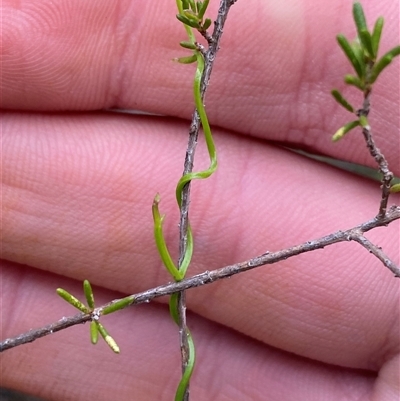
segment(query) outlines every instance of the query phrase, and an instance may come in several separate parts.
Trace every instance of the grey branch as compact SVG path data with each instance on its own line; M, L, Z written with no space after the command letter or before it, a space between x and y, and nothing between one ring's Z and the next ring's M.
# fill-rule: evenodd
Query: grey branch
M374 159L379 166L379 170L382 175L382 192L379 210L377 217L381 218L385 215L390 194L390 190L391 184L393 177L393 173L390 171L388 162L383 154L377 146L373 138L372 131L370 126L365 126L367 127L363 127L362 131L366 144L370 154ZM364 95L364 99L362 108L357 111L357 116L363 116L367 117L370 111L370 98L372 89L370 88L365 91Z
M356 241L378 258L387 267L394 273L395 277L400 277L400 268L384 254L380 248L370 242L363 234L375 228L386 226L396 220L400 219L400 206L392 206L382 218L374 218L353 228L344 231L340 230L332 234L285 249L276 252L266 253L248 260L211 271L207 271L181 281L162 285L133 295L134 299L133 305L148 302L156 298L212 283L218 280L265 265L270 265L297 255L323 248L336 243L347 241ZM91 320L93 314L101 315L104 308L120 300L115 300L107 304L95 309L92 314L80 314L70 317L64 317L59 321L0 342L0 352L31 342L37 339L74 325L84 323Z

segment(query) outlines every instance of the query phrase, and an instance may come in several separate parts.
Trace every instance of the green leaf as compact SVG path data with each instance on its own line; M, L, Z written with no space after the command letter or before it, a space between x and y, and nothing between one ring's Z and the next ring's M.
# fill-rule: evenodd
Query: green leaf
M374 59L374 53L372 45L372 41L370 32L367 30L361 30L359 33L359 37L360 41L367 53L370 59Z
M198 15L200 20L202 20L204 16L209 4L209 0L204 0L204 1L198 9ZM205 29L207 29L206 27Z
M192 56L183 57L171 59L174 61L183 64L189 64L193 63L197 61L197 57L196 55L192 55Z
M392 62L393 58L399 55L400 55L400 46L396 46L396 47L392 49L380 58L374 65L371 72L370 81L371 84L374 83L382 71Z
M134 298L133 296L129 296L116 301L114 301L109 305L104 308L103 309L101 314L106 315L122 309L130 305L134 302Z
M362 79L364 75L363 73L363 69L352 47L345 36L341 34L340 34L336 36L338 43L349 60L356 72L358 76Z
M334 142L338 141L339 140L346 134L351 130L360 125L360 124L359 120L356 120L349 123L348 123L342 127L333 135L332 140Z
M353 5L353 17L357 28L358 34L363 30L368 30L364 13L363 9L360 3L356 1Z
M385 54L391 54L393 58L400 55L400 45L392 49L387 53Z
M362 81L357 77L353 75L347 74L349 75L345 75L344 80L346 84L352 85L363 91L365 90L365 83Z
M98 341L98 327L95 321L91 321L90 326L90 332L91 340L92 344L96 344Z
M379 47L381 35L384 23L384 19L380 16L377 20L373 29L373 32L371 38L372 43L373 55L374 60L376 60L378 56Z
M120 349L116 342L115 341L109 334L102 324L96 321L94 322L97 326L98 331L109 346L115 353L120 353Z
M88 306L92 311L94 308L94 297L92 289L90 284L88 280L84 280L83 285L83 287L84 291Z
M200 29L200 25L199 22L190 19L183 15L179 14L176 15L176 16L178 20L182 22L184 24L196 29Z
M197 13L197 9L196 4L194 0L188 0L191 10L195 13Z
M192 50L197 50L197 48L195 44L191 42L183 41L181 41L180 44L181 47Z
M361 75L362 79L364 79L366 75L366 55L369 57L365 49L361 43L359 38L358 38L350 44L361 68Z
M211 25L212 22L211 19L207 18L204 22L202 28L204 31L208 29Z
M184 10L189 9L190 5L189 7L189 1L187 0L181 0L182 8Z
M84 304L71 294L65 290L61 288L57 288L56 293L62 298L70 304L79 310L84 313L90 313L91 311Z
M200 22L201 20L196 13L195 13L191 10L185 10L184 13L184 17L185 15L188 19L193 21Z
M399 193L400 191L400 183L396 184L395 184L391 186L390 191L392 193Z
M354 108L344 97L337 89L335 89L331 91L331 93L337 102L347 110L353 113L354 112Z

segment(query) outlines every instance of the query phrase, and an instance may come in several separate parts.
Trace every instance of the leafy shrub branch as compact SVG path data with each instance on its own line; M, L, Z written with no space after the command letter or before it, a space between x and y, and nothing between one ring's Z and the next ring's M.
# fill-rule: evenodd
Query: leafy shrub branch
M120 353L119 346L100 321L101 316L163 296L170 296L169 310L172 318L179 328L182 363L182 377L176 392L175 401L189 399L189 384L195 361L195 344L186 323L186 312L185 291L191 288L202 286L261 266L273 264L297 255L346 241L354 241L380 260L396 277L400 277L400 269L381 248L367 239L364 234L378 227L386 226L400 218L400 207L396 205L388 208L388 201L391 193L400 191L400 184L393 184L393 174L385 157L375 143L368 117L371 108L370 99L374 84L382 72L400 52L400 46L395 47L383 55L379 56L380 41L385 20L380 16L369 31L361 3L353 3L353 15L358 38L351 42L342 34L337 35L337 41L354 71L344 77L344 82L362 92L362 105L358 110L336 89L332 90L333 99L356 117L338 129L331 139L335 142L341 140L351 131L360 128L370 155L376 162L382 177L382 194L377 215L367 221L356 226L277 251L271 251L244 261L186 278L193 253L193 236L189 220L190 186L192 180L208 178L217 169L217 155L204 104L204 98L228 13L235 0L221 0L218 13L212 34L208 30L212 24L211 19L205 16L210 1L177 0L177 18L183 25L187 34L187 40L180 43L183 48L190 51L191 55L174 59L181 64L196 63L193 91L195 109L190 127L183 174L176 187L176 200L180 210L179 253L178 263L173 262L163 234L164 217L159 212L160 195L156 194L152 206L155 242L162 261L174 282L116 300L96 308L92 287L86 279L83 284L86 305L64 289L58 289L57 293L65 300L79 310L79 314L0 342L0 351L7 350L83 322L90 322L90 334L92 343L97 343L100 334L115 353ZM198 172L193 172L194 157L200 128L202 128L210 160L208 169ZM202 36L207 43L207 49L197 41L196 35Z

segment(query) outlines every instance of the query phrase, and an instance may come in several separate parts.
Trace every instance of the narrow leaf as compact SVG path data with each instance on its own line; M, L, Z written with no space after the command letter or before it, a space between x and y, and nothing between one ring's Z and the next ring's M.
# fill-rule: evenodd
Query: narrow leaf
M91 340L92 344L96 344L98 341L98 327L95 321L91 321L90 326L90 330Z
M357 59L361 69L361 78L364 79L366 75L366 59L365 55L369 56L361 43L359 38L358 38L350 44L354 53Z
M115 341L109 334L102 324L98 322L94 322L97 326L97 328L101 335L112 350L116 353L120 353L120 349L116 342Z
M110 305L106 306L102 311L102 314L105 315L109 314L122 309L130 305L134 302L134 297L132 296L128 296L128 297L120 299L115 301Z
M184 10L189 9L189 1L187 0L181 0L182 8Z
M399 193L400 191L400 183L396 184L395 184L391 186L390 191L392 193Z
M391 55L386 55L381 58L373 67L370 77L370 84L374 83L382 71L392 62L393 58Z
M366 22L365 15L362 7L360 3L356 1L353 5L353 17L359 34L361 30L368 30L368 28Z
M181 43L180 41L180 46L187 49L193 50L197 50L197 48L195 44L191 42L183 41Z
M359 78L363 78L363 70L357 57L353 49L345 36L341 34L337 35L337 40L340 46L352 65L356 72L359 77Z
M193 28L198 29L200 28L200 26L199 22L192 20L188 19L186 16L179 14L176 15L176 16L178 20L187 25Z
M197 14L190 10L185 10L183 15L187 17L188 19L196 22L200 22L200 19Z
M65 290L59 287L56 291L58 295L70 304L79 310L84 313L90 313L90 311L84 304L71 294Z
M339 140L346 134L351 130L360 125L360 123L358 119L347 124L342 127L333 135L332 140L334 142L338 141Z
M331 93L337 102L347 110L353 113L354 112L354 108L344 97L337 89L335 89L331 91Z
M208 29L211 25L212 22L211 19L207 18L204 22L202 28L204 31Z
M196 4L194 0L188 0L188 1L190 5L191 10L195 13L197 13Z
M183 64L188 64L193 63L197 61L197 56L195 55L191 55L193 56L182 57L178 58L175 58L172 60L180 63Z
M390 54L393 58L400 55L400 45L392 49L388 52L385 54Z
M88 280L84 280L83 285L83 287L87 303L90 309L94 309L94 297L92 289L89 281Z
M204 16L209 4L209 0L204 0L204 1L198 11L198 15L200 19L201 20L202 20ZM205 29L207 29L206 27Z
M372 41L370 32L367 30L361 30L359 33L359 37L360 41L367 53L370 59L374 59L374 53L372 45Z
M381 35L384 23L384 19L381 17L379 17L376 22L373 31L371 38L374 59L376 60L378 56L379 47Z
M363 91L365 90L365 83L362 81L357 77L353 75L347 74L349 75L345 75L344 80L345 83L351 85L352 85Z

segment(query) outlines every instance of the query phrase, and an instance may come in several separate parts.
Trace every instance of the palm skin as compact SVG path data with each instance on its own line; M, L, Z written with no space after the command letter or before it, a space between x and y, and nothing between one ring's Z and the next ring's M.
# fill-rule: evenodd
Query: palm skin
M76 313L71 307L57 298L55 288L62 287L75 294L81 293L81 281L87 277L94 285L97 304L170 281L156 253L152 230L151 204L156 191L162 195L161 211L166 214L165 232L172 249L177 237L174 189L182 170L188 122L180 119L192 115L192 68L171 63L171 59L182 54L177 42L184 39L184 31L175 18L175 2L121 1L67 1L18 2L9 0L3 3L2 85L3 131L2 192L1 339ZM336 33L355 34L348 1L330 2L271 2L249 0L237 2L231 9L206 101L207 111L214 130L219 160L219 171L207 181L193 184L191 220L195 241L195 254L188 275L227 265L265 252L280 249L358 224L376 215L380 197L379 185L301 157L269 142L274 141L362 164L374 165L358 132L336 144L330 143L331 134L350 117L330 98L329 89L338 86L349 67L334 39ZM189 323L199 356L190 391L195 400L366 400L371 401L398 400L399 388L399 284L387 269L355 243L345 243L256 270L188 292ZM2 385L56 400L85 400L89 394L98 400L171 399L179 379L178 336L163 299L150 305L135 307L105 318L104 323L121 347L121 356L114 356L103 342L91 349L87 327L76 327L0 355ZM398 60L382 76L374 89L371 122L375 138L397 176L400 172L398 161L399 104ZM398 4L391 0L364 3L367 16L388 15L381 44L386 50L398 43ZM399 226L398 222L367 234L399 264ZM167 117L135 116L101 111L109 108L140 109ZM206 152L200 144L196 160L200 166L206 158ZM217 4L210 5L210 15L215 15Z

